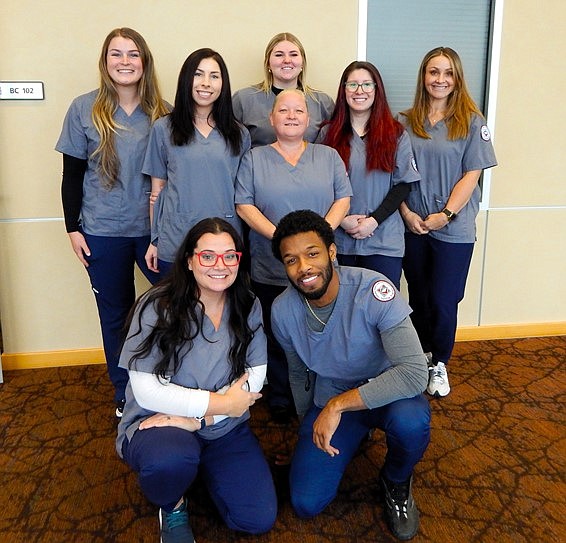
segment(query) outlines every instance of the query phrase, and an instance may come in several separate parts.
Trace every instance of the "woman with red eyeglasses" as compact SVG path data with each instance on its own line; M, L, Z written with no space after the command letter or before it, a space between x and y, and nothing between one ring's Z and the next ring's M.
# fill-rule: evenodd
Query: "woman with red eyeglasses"
M129 327L120 358L120 364L129 374L124 413L118 428L117 452L138 475L140 486L147 499L158 506L162 541L195 541L188 519L186 494L200 471L221 516L231 529L254 534L268 531L275 522L277 505L273 482L267 462L257 440L249 428L249 408L259 397L266 374L267 355L261 308L258 300L251 292L247 273L239 268L244 244L234 227L220 217L201 220L189 231L178 252L170 274L140 298L128 321Z

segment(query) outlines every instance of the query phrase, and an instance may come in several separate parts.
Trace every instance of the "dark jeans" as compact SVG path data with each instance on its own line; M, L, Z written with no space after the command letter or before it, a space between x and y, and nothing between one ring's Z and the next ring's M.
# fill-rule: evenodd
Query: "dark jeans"
M409 303L413 311L411 318L417 332L424 351L431 352L434 361L448 362L453 350L457 325L458 304L464 297L465 286L474 247L474 243L449 243L438 240L427 235L418 235L407 232L405 256L403 260L403 267L408 286Z
M264 327L267 339L267 352L268 356L267 373L267 378L269 386L269 392L267 398L270 407L279 407L290 408L294 405L289 382L288 370L288 366L285 354L283 350L273 335L271 324L271 307L276 297L284 291L286 287L263 284L252 281L252 289L261 303L263 315Z
M115 390L114 401L119 402L125 398L125 390L128 379L127 371L118 367L119 355L126 318L135 300L134 267L136 263L144 275L153 284L161 277L147 268L144 257L149 245L150 236L134 237L118 237L96 236L83 233L92 255L85 257L89 264L87 268L97 305L107 366L108 374Z
M409 479L417 462L422 458L430 439L430 409L429 404L422 394L413 398L399 400L377 409L347 412L342 414L340 423L331 440L331 444L341 452L333 457L318 448L313 442L312 427L322 409L315 407L310 409L303 420L299 430L299 437L292 461L290 475L290 489L292 506L299 517L308 518L318 514L335 498L341 480L347 467L370 429L379 428L385 432L387 451L382 473L391 482L403 482Z
M162 260L158 258L158 262L157 267L159 271L161 277L165 277L170 271L173 267L174 263L172 262Z

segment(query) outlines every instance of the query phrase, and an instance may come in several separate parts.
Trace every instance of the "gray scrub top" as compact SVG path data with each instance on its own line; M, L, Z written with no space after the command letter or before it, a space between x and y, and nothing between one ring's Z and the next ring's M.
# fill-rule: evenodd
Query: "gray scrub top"
M380 333L397 325L409 315L411 310L407 303L386 277L379 273L361 268L337 266L340 285L334 308L322 332L313 331L308 325L306 308L301 295L290 285L273 303L271 317L273 333L285 352L295 352L307 367L316 374L314 397L314 404L323 409L330 398L359 386L390 368L392 364L385 352Z
M270 145L253 148L244 155L237 175L236 196L236 204L250 204L256 206L263 215L275 225L289 212L302 209L309 209L324 217L336 200L353 195L343 161L335 150L327 146L308 143L296 166L292 166ZM270 240L251 229L249 239L251 258L251 275L255 281L266 284L284 286L288 284L287 276L282 263L275 258L272 253Z
M216 128L206 138L196 129L194 140L187 145L179 146L173 145L170 134L169 116L157 120L152 128L142 171L149 176L167 180L155 204L151 236L152 240L157 246L159 259L173 263L178 248L188 231L200 220L210 217L219 217L225 219L241 233L241 224L235 210L234 197L234 187L237 170L241 157L250 147L250 138L247 129L241 125L242 137L242 147L239 154L233 155L229 146Z
M232 99L234 114L238 120L246 126L250 133L253 147L269 144L275 142L276 138L273 128L270 123L269 116L272 110L276 95L271 90L268 94L254 86L237 90ZM329 119L334 109L334 102L327 94L317 91L312 91L316 99L306 94L307 107L310 120L304 139L310 142L314 142L316 138L322 122Z
M404 115L399 115L399 121L405 126L410 137L417 166L422 180L414 185L406 201L409 208L424 219L430 214L440 212L445 207L453 188L466 172L485 169L497 165L496 159L489 131L484 119L479 115L475 114L472 119L468 135L466 139L449 140L447 127L443 120L433 126L426 120L425 131L430 135L430 140L416 136L412 131L407 119ZM476 227L475 220L479 210L481 191L478 183L469 201L464 208L460 210L456 218L439 230L429 232L429 236L449 243L474 243L476 238Z
M101 184L98 173L99 157L91 157L101 140L92 120L92 107L99 90L95 90L80 96L73 100L65 118L60 136L55 149L60 152L88 162L83 184L83 197L80 218L83 231L92 235L115 237L137 237L150 234L149 214L149 195L151 186L149 177L141 173L150 129L150 120L139 105L129 117L120 106L113 116L119 127L114 139L119 163L119 171L118 178L111 190L107 189Z
M348 171L353 193L350 205L349 215L359 214L368 216L378 208L394 185L401 183L413 183L420 180L420 176L417 170L408 134L404 131L399 139L395 159L394 171L390 173L379 170L366 171L366 143L355 131L350 142L351 152ZM404 257L404 240L405 226L398 210L377 226L372 236L359 240L353 238L340 227L335 231L338 253L346 255L382 255L394 257ZM319 139L323 138L327 127L323 127Z
M170 382L188 388L212 391L219 390L229 383L230 372L229 351L232 341L229 325L230 304L226 301L219 329L215 330L214 325L205 314L203 322L203 333L194 338L192 348L183 348L181 352L181 363L178 372L170 377ZM123 414L119 424L116 445L118 454L122 457L122 445L125 438L130 439L142 421L155 413L139 406L134 397L130 382L128 382L126 390L126 402ZM248 318L248 324L255 332L246 354L246 366L251 367L267 364L267 350L260 303L256 297ZM148 335L156 321L156 313L153 306L148 306L142 316L142 327L140 335L131 336L137 329L139 305L120 356L119 367L127 370L130 360L136 349ZM215 424L198 431L199 435L206 439L216 439L226 434L239 424L249 418L249 410L240 417L228 417ZM142 359L137 359L132 369L152 373L161 353L155 345L150 354Z

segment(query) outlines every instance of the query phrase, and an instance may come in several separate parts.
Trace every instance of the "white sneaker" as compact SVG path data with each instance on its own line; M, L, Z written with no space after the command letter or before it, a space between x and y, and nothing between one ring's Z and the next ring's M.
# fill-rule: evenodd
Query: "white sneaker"
M439 362L436 365L429 367L429 379L427 389L427 393L437 398L447 396L450 392L450 387L445 363Z

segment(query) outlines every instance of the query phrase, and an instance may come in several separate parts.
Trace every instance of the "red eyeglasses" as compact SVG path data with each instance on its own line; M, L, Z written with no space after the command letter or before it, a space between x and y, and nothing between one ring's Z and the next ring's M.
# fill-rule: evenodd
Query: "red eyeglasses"
M229 267L238 265L240 261L242 254L241 252L232 251L219 254L211 251L200 251L202 252L195 253L198 258L200 265L207 267L212 267L216 265L218 261L219 257L225 265Z

